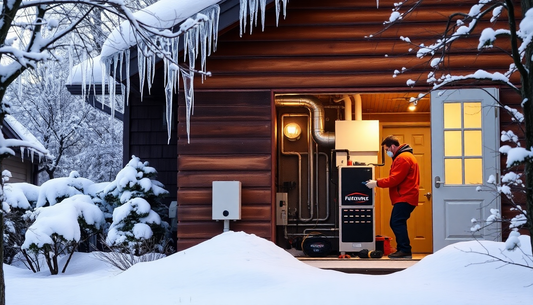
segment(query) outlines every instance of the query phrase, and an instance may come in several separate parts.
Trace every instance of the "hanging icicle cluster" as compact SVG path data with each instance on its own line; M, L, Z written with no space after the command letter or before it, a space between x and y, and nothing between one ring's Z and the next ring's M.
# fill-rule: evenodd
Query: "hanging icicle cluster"
M261 12L262 31L264 31L265 25L266 0L240 0L240 35L242 38L242 34L246 32L247 18L245 17L249 16L250 28L250 34L252 34L253 27L257 25L257 17L259 12ZM276 16L276 26L278 26L279 19L281 8L281 4L283 4L283 15L285 19L286 13L286 6L289 0L275 0Z
M171 138L173 97L180 90L179 83L181 75L186 105L186 122L188 139L190 143L190 118L193 113L194 101L194 80L195 74L200 74L203 80L211 74L206 70L206 59L212 52L216 51L218 35L218 27L220 11L220 7L216 4L209 7L184 21L178 30L181 35L149 35L145 33L138 33L134 37L143 37L143 39L136 39L137 45L137 57L140 86L140 94L142 99L145 83L150 93L156 70L156 63L162 58L164 65L164 83L166 103L166 112L165 116L169 142ZM130 70L130 52L128 46L124 50L116 52L109 56L102 56L102 95L106 93L105 87L108 86L110 105L114 114L115 93L116 84L114 77L127 80L123 92L126 97L126 106L128 102L130 86L129 80ZM241 34L245 31L247 15L249 15L251 33L254 24L257 25L257 13L261 11L262 27L264 31L266 4L267 0L240 0L240 16ZM289 0L275 0L276 16L276 26L278 22L281 10L283 4L283 16L286 16L286 6ZM86 75L82 72L82 91L85 96L85 87L94 83L93 79L87 79ZM188 63L188 68L178 65L178 55L181 50L184 55L184 61ZM92 70L87 63L82 63L81 71ZM183 36L183 50L179 49L179 36ZM200 68L195 67L199 56Z

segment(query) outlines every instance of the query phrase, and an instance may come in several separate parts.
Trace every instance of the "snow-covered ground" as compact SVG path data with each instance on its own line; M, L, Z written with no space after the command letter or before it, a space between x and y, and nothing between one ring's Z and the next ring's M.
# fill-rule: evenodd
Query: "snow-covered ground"
M455 244L430 255L406 270L388 275L359 275L319 269L305 264L271 242L247 233L229 231L196 246L159 260L135 265L123 273L98 259L93 254L79 253L75 254L65 274L51 276L47 270L35 274L28 270L4 264L6 287L6 305L36 304L52 305L137 304L216 304L220 305L299 304L393 304L426 305L444 304L449 305L526 304L530 305L533 299L533 269L491 261L490 257L475 252L487 253L523 264L531 263L531 257L527 258L519 249L511 252L504 250L504 243L471 241ZM531 253L528 236L520 236L523 252Z

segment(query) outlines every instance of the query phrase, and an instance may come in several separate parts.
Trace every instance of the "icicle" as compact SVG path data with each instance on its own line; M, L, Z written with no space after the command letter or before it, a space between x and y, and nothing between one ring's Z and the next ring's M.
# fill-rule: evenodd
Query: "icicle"
M125 60L124 64L126 65L126 90L122 92L126 92L126 105L124 106L128 106L129 105L130 85L130 51L128 48L125 52Z
M156 54L153 52L151 52L151 59L152 59L150 68L151 70L151 74L150 83L154 84L153 83L155 79L156 69L156 60L157 62ZM157 44L157 42L153 42L156 44Z
M218 42L219 19L220 12L220 8L218 5L213 8L213 15L211 20L213 31L212 44L212 48L213 52L216 51Z
M168 80L165 87L166 109L166 113L167 133L168 137L167 144L170 144L170 142L172 134L172 124L173 124L172 120L173 98L173 83L175 82L173 69L170 68L168 63L166 64L168 71L167 80Z
M107 70L108 71L110 71L110 63L112 59L106 59L101 66L102 67L101 74L101 87L102 93L101 91L102 99L102 109L103 109L105 98L105 94L106 80L108 76Z
M196 36L196 32L197 30L195 28L190 30L187 33L188 38L187 40L188 48L189 66L192 71L195 67L195 60L196 55L195 55L197 50L194 47L196 44L195 40Z
M191 117L194 104L194 73L192 72L182 71L183 80L184 86L184 90L186 106L186 127L188 139L188 143L190 143L190 117Z
M201 71L203 72L201 76L202 84L206 77L205 73L206 71L206 65L207 49L208 45L207 41L207 37L209 34L209 25L207 24L201 23L199 32L201 43Z
M242 34L245 33L246 27L246 19L248 8L247 9L248 4L248 0L240 0L240 37L242 37Z
M250 34L251 36L254 24L254 22L256 27L257 23L257 14L258 4L257 0L249 0L249 11L250 17L249 15L250 21Z
M141 102L143 98L143 93L145 78L145 60L143 51L144 45L140 42L137 49L138 49L137 55L138 53L138 60L137 58L138 64L138 68L140 88L140 92Z
M266 30L265 29L265 24L266 4L266 0L260 0L261 17L262 27L262 31Z
M116 82L115 78L111 76L111 73L109 73L109 100L111 113L110 118L111 123L112 121L115 116L116 100ZM119 62L120 61L122 57L122 53L116 55L114 60L113 61L113 75L117 75L117 69Z
M22 162L24 162L24 154L25 148L24 147L20 147L21 155Z

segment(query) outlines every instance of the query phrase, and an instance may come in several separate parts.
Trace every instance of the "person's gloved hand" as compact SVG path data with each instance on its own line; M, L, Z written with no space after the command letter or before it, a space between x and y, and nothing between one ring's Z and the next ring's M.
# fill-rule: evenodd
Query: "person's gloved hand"
M376 187L377 185L377 181L375 180L368 180L366 184L365 185L370 189L372 189Z

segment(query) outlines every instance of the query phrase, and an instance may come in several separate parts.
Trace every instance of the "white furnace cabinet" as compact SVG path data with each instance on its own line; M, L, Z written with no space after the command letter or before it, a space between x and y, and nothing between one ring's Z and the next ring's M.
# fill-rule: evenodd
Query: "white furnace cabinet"
M371 250L375 250L375 222L374 201L375 197L374 190L366 187L365 182L374 178L374 168L369 166L341 166L339 169L339 214L340 218L339 225L339 251L343 254L347 252L358 252L364 249Z

